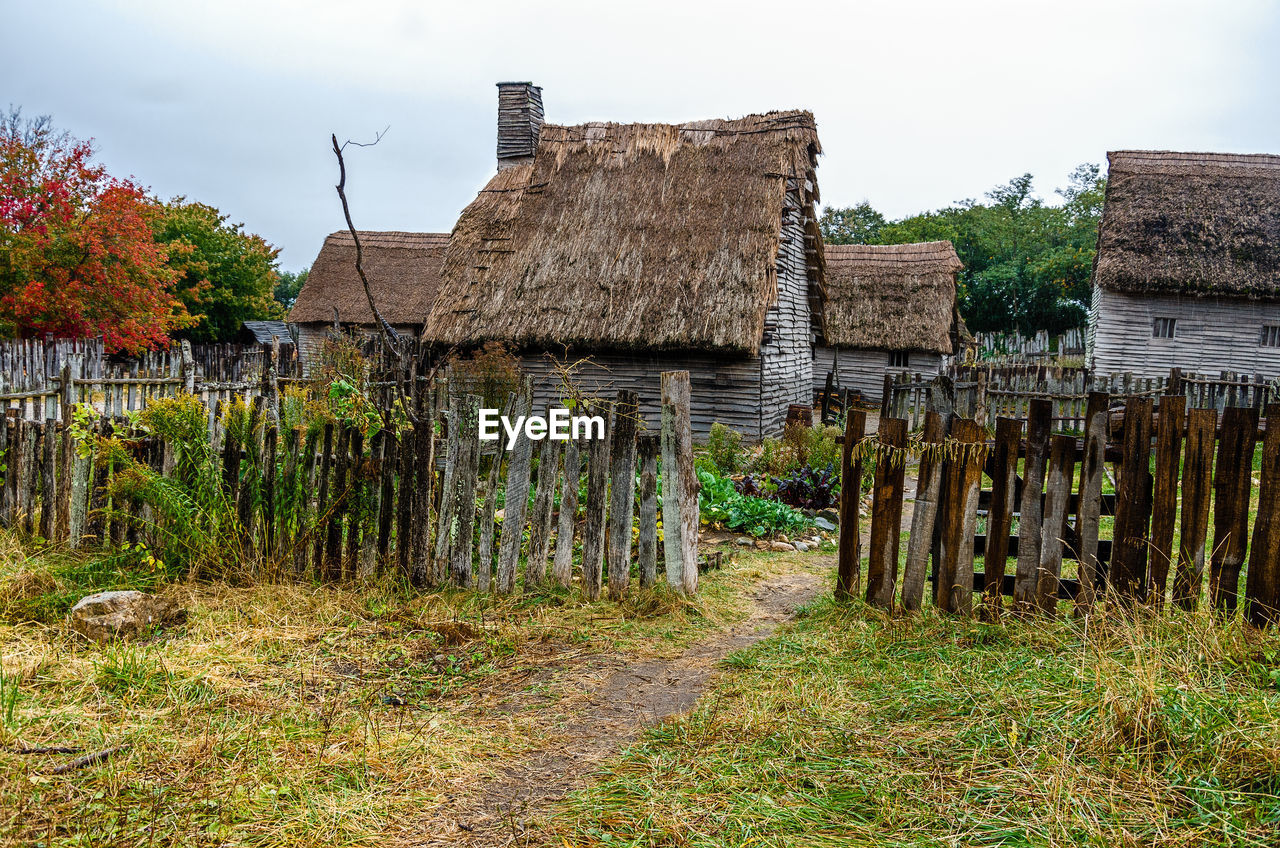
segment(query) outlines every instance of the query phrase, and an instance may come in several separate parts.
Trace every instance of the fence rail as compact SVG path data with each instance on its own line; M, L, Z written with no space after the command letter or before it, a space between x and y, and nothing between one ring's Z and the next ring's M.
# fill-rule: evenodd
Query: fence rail
M919 609L929 581L934 604L947 612L999 617L1009 594L1017 611L1055 614L1060 600L1069 599L1078 613L1087 613L1105 593L1121 604L1175 605L1190 610L1206 595L1219 616L1230 616L1237 608L1243 574L1245 615L1252 625L1273 624L1280 616L1280 404L1267 405L1264 418L1254 406L1189 409L1185 395L1127 399L1121 409L1112 410L1110 394L1092 391L1087 397L1083 438L1053 432L1053 404L1049 398L1032 398L1026 419L998 417L992 439L975 419L927 412L920 441L908 447L906 418L881 417L877 434L866 435L866 412L854 410L846 419L843 480L861 480L863 463L874 463L875 475L865 591L868 602L887 608ZM856 506L842 505L838 595L860 592L860 520ZM921 457L904 566L898 566L907 450ZM1063 561L1076 563L1076 576L1064 572ZM846 500L857 487L845 486Z

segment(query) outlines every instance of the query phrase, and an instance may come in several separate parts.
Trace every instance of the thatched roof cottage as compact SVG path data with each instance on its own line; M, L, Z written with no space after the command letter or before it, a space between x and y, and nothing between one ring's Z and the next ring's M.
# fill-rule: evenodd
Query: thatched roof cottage
M576 374L579 385L608 392L627 387L639 392L642 410L658 410L660 371L686 368L692 376L694 434L705 434L714 420L724 422L754 439L781 431L789 404L811 402L812 347L821 319L823 252L813 206L818 198L815 170L820 147L813 116L805 111L770 112L732 120L703 120L676 125L591 123L574 126L543 125L540 89L527 83L499 83L499 170L458 219L445 256L439 290L425 323L424 338L441 346L470 347L497 340L520 352L526 367L541 377L540 403L559 396L551 360L592 360Z
M950 241L898 245L829 245L825 246L826 273L825 328L823 344L816 348L813 372L814 390L823 389L829 372L833 372L833 385L860 390L868 400L880 400L885 375L906 372L932 376L942 370L942 357L955 354L963 326L956 306L957 276L963 267Z
M403 232L359 231L363 266L379 312L399 332L416 338L438 289L448 234ZM290 322L297 325L299 353L304 366L313 362L328 332L336 325L345 330L356 328L372 332L373 318L366 295L355 269L355 244L349 231L340 231L327 236L289 315Z
M1129 373L1157 377L1175 366L1187 371L1216 373L1224 370L1280 377L1280 156L1144 151L1109 152L1109 174L1094 270L1094 286L1087 341L1089 363L1099 374Z

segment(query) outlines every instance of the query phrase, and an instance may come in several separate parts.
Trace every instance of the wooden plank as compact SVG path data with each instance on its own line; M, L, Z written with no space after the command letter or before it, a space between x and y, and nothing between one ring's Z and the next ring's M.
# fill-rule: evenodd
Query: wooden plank
M839 508L840 519L836 592L837 599L850 599L858 593L861 573L860 510L863 458L858 446L865 434L866 414L863 410L854 409L847 411L842 450L841 469L841 496Z
M589 602L599 599L602 587L602 573L605 550L605 532L610 444L606 433L606 438L591 439L588 444L587 491L586 495L584 535L582 549L583 592ZM608 408L604 404L588 406L587 415L602 415L608 419Z
M324 553L330 509L329 496L329 482L333 448L334 422L326 422L323 429L322 451L318 464L318 485L312 563L314 572L319 578L324 579Z
M346 519L346 532L341 560L341 578L345 581L355 580L358 572L362 525L365 511L364 495L365 485L364 440L362 430L352 426L349 439L348 494L345 511ZM273 437L272 445L274 450L274 426L269 431Z
M1164 606L1168 577L1173 559L1173 539L1177 516L1178 483L1180 472L1183 433L1185 428L1186 397L1179 395L1165 395L1159 400L1152 511L1148 599L1158 608Z
M936 454L945 439L946 422L938 412L930 410L926 413L922 437L923 450L919 465L916 493L905 561L902 588L902 608L909 610L920 609L941 492L943 463L941 456Z
M326 526L324 556L321 572L322 579L326 581L339 581L342 576L341 558L343 525L350 501L348 473L350 464L349 456L352 426L341 422L338 429L332 497L332 504Z
M488 593L491 589L494 561L493 556L496 522L496 506L501 470L507 453L499 440L490 461L486 482L484 500L480 513L479 537L477 544L477 563L475 571L475 587L478 591ZM517 396L513 393L508 396L503 414L510 416L515 406Z
M1191 610L1198 604L1205 571L1214 456L1217 425L1217 412L1213 409L1191 409L1188 419L1182 477L1182 503L1178 562L1173 591L1173 600L1180 608Z
M1224 411L1214 478L1214 543L1211 558L1209 579L1211 600L1215 610L1224 616L1230 616L1236 609L1240 571L1247 551L1252 462L1256 441L1258 414L1256 408L1228 407Z
M458 421L458 429L455 437L460 441L453 492L447 489L443 492L444 499L453 496L454 536L452 541L451 576L454 585L470 589L474 583L472 561L476 506L476 487L479 470L480 446L478 423L482 397L471 393L464 398Z
M247 465L241 476L237 500L237 517L246 546L252 547L254 535L254 499L257 494L256 485L260 482L259 473L259 466L262 456L259 432L262 412L262 401L260 397L255 397L250 408L245 441L242 446Z
M582 439L571 439L566 445L564 453L564 463L560 510L558 518L556 543L552 573L552 580L556 585L567 588L571 585L573 550L582 466Z
M972 595L974 587L974 547L972 541L975 532L977 503L983 463L981 454L984 432L973 419L959 418L952 423L953 458L948 460L943 496L940 507L940 551L934 604L943 611L965 615L972 613Z
M459 404L451 399L450 406L444 413L446 423L447 443L440 487L441 494L436 522L436 532L433 559L425 579L426 585L439 585L441 575L448 573L456 538L455 509L458 501L457 492L458 468L464 448L460 432L462 411Z
M41 439L40 468L40 535L49 542L56 542L56 477L55 473L57 449L56 438L56 420L51 417L44 420Z
M637 443L640 467L638 549L638 568L641 589L651 589L656 584L658 543L657 534L657 459L659 451L659 442L657 434L641 434Z
M503 595L510 594L514 588L525 522L530 482L532 454L532 443L522 427L510 455L505 494L505 511L500 540L499 556L495 583L497 592ZM526 375L514 412L517 417L527 417L532 407L533 386L531 377Z
M442 392L432 397L425 387L415 382L418 394L418 416L410 437L413 482L409 502L412 521L409 537L411 579L421 585L432 578L438 585L446 579L445 562L439 560L436 564L438 569L434 575L427 574L431 566L429 559L432 503L441 499L435 496L435 423L438 410L446 404ZM411 367L411 378L416 374Z
M668 583L675 591L690 595L697 589L698 569L697 565L699 520L698 501L699 484L694 465L690 416L690 392L689 371L666 371L661 373L662 421L662 467L664 550Z
M1109 433L1105 428L1109 423L1109 415L1110 395L1103 391L1089 391L1087 397L1083 420L1078 424L1083 436L1076 452L1081 459L1082 471L1078 485L1074 508L1076 518L1075 527L1077 538L1080 537L1085 518L1082 509L1085 500L1084 495L1088 479L1084 473L1084 467L1087 463L1089 427L1095 416L1101 413L1104 417L1104 430L1102 434L1102 443L1104 450ZM1090 502L1090 509L1098 505Z
M1108 435L1109 417L1106 404L1094 405L1093 396L1100 393L1091 393L1089 409L1091 414L1086 424L1086 436L1081 466L1076 532L1079 548L1077 552L1080 588L1075 609L1076 614L1085 615L1091 611L1101 586L1102 571L1100 566L1099 545L1100 517L1102 513L1102 487L1105 465L1105 448Z
M1069 497L1074 469L1075 438L1056 434L1051 440L1049 463L1046 475L1046 498L1040 550L1040 560L1037 575L1036 606L1041 612L1052 615L1056 612L1063 557L1064 537Z
M984 573L987 577L985 606L989 620L998 620L1002 609L1000 588L1003 584L1009 552L1008 538L1011 530L1017 487L1017 454L1023 426L1021 421L1001 416L996 422L994 450L989 465L992 480L991 503L987 519L988 536L993 541L984 555Z
M1109 571L1109 584L1123 604L1144 600L1147 583L1149 528L1152 500L1152 477L1150 470L1152 423L1152 402L1150 398L1131 397L1127 400L1123 428L1123 456L1117 482L1117 514L1114 527L1113 555Z
M399 440L388 430L382 429L376 438L379 442L379 464L378 469L380 490L376 549L375 553L377 572L382 573L388 562L388 557L391 550L391 536L394 523L396 500L396 472L398 468L398 458Z
M526 560L525 585L527 589L541 588L547 581L547 564L551 541L555 487L558 481L561 442L546 438L540 444L538 468L533 508L530 518L530 535L529 550Z
M276 507L277 453L277 428L274 424L265 431L263 443L262 503L263 545L263 554L273 566L277 551Z
M637 393L625 389L618 392L614 410L611 440L610 499L607 548L608 594L612 600L619 601L625 596L630 582L632 525L634 514L636 471L636 438L639 415Z
M1019 550L1015 578L1014 609L1027 612L1036 606L1037 576L1040 563L1040 546L1042 535L1043 502L1042 497L1052 420L1052 403L1043 397L1030 400L1027 430L1027 446L1023 477L1024 482L1019 513Z
M73 471L75 463L74 440L70 428L71 420L71 406L68 404L63 406L64 414L59 430L56 505L55 537L60 541L72 541L71 526L72 499L73 487ZM69 373L64 368L64 374Z
M1280 620L1280 404L1269 404L1266 408L1266 426L1260 471L1260 491L1246 580L1246 613L1248 622L1255 627L1264 627Z
M413 517L415 499L416 457L416 440L418 424L411 429L403 429L397 434L398 440L397 460L398 470L398 493L395 518L396 558L398 570L415 587L425 587L427 580L427 569L415 554L415 529ZM431 426L430 422L420 422L425 426Z
M874 484L866 595L868 604L884 609L893 609L897 576L903 502L908 422L899 418L882 418L879 423L878 442Z

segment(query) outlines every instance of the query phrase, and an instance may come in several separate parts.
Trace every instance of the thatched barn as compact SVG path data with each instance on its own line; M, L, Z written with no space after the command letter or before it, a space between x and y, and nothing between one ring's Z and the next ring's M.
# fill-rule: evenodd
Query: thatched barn
M898 245L829 245L825 246L826 276L825 324L823 343L814 350L813 389L822 390L831 371L834 386L859 390L867 400L880 400L885 375L905 372L932 376L942 371L943 357L955 354L963 326L956 306L957 276L963 267L950 241Z
M561 396L553 362L591 360L577 369L577 384L609 393L625 387L639 392L642 409L657 413L660 374L664 370L687 369L692 377L694 434L704 434L718 420L754 438L780 433L789 405L811 402L812 347L821 319L823 259L814 206L818 198L815 170L820 148L813 115L803 111L770 112L732 120L705 120L676 125L591 123L574 126L542 125L541 90L527 83L499 84L499 170L458 219L446 252L439 290L424 327L425 340L464 349L495 340L509 345L538 377L540 404Z
M386 231L359 231L363 267L380 314L399 332L416 338L438 289L448 234ZM355 244L349 231L339 231L327 236L289 315L290 322L297 325L299 355L305 367L314 362L326 336L335 326L372 332L375 325L366 295L355 268Z
M1109 172L1093 277L1093 293L1087 342L1089 364L1100 374L1130 373L1158 377L1176 366L1186 371L1217 373L1223 370L1280 377L1280 156L1144 151L1121 151L1108 154Z

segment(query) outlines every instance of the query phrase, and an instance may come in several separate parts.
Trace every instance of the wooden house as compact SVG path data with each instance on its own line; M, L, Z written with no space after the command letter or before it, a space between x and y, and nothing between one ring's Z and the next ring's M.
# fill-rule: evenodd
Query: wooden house
M1225 371L1280 377L1280 156L1144 151L1110 152L1109 173L1093 277L1093 293L1086 344L1089 365L1099 374L1165 375L1175 366L1187 372L1216 374Z
M825 386L828 373L832 373L834 386L860 391L867 400L880 401L885 374L913 373L931 377L942 370L944 356L954 355L964 330L956 304L957 278L962 265L950 241L895 245L825 245L826 287L824 334L814 353L813 387L816 392Z
M293 345L293 338L288 325L285 321L273 320L250 320L242 322L241 329L235 340L242 344L270 345L276 340L281 347L289 347Z
M626 387L638 392L643 410L658 410L660 372L678 369L691 372L694 435L705 434L719 420L753 439L780 433L790 404L811 403L812 348L821 320L823 249L814 211L818 195L815 172L820 147L813 115L803 111L770 112L732 120L704 120L675 125L590 123L574 126L543 125L541 90L527 83L499 83L498 172L459 217L446 251L438 294L424 324L425 341L465 349L498 340L521 354L524 366L538 377L538 404L554 403L562 394L555 363L580 362L573 378L580 388L607 393Z
M361 231L362 264L380 313L399 332L416 338L438 289L448 234L432 233ZM374 331L373 316L364 290L355 268L355 244L349 231L339 231L327 236L289 315L289 321L297 326L299 355L305 369L315 361L326 337L333 329Z

